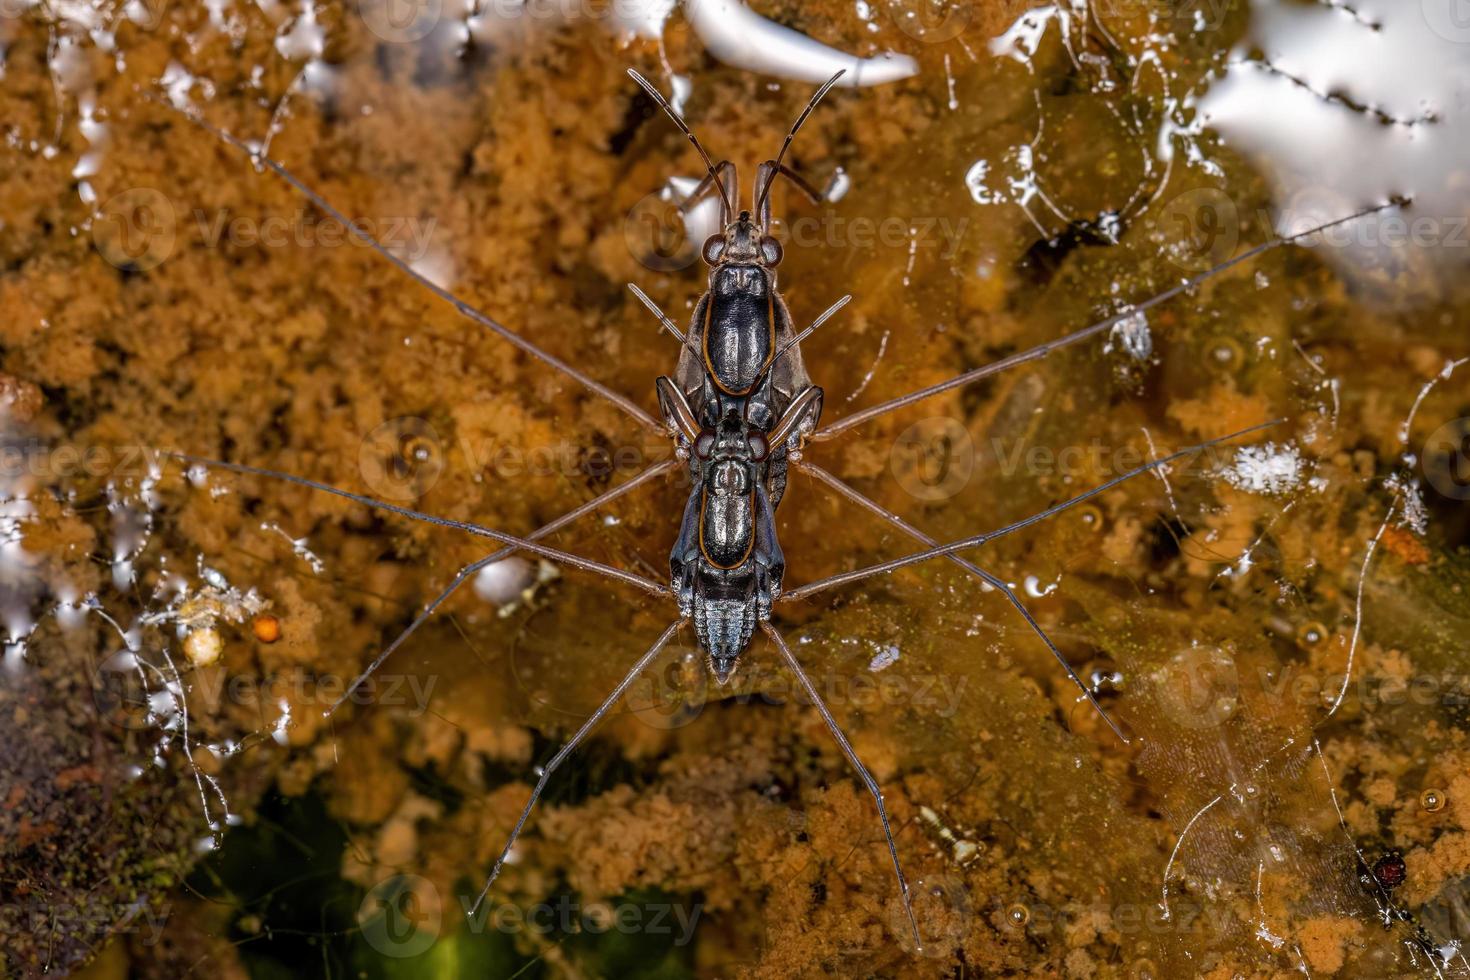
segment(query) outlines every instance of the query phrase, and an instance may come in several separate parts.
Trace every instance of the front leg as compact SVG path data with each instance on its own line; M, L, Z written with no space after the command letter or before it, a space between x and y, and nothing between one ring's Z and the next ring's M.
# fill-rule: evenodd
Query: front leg
M773 506L764 487L757 487L756 536L754 555L757 566L757 608L761 622L769 621L772 603L780 596L784 579L785 566L784 555L776 535Z
M693 615L694 588L699 550L698 525L699 518L700 486L692 488L683 516L679 535L670 555L670 567L671 583L682 617L689 618Z

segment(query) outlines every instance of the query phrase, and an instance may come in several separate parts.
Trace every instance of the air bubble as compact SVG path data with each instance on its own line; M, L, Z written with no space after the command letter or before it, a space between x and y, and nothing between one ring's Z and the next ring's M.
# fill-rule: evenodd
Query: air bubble
M1443 808L1447 799L1441 790L1431 788L1424 790L1420 797L1420 805L1426 812L1437 812Z
M1301 648L1309 650L1318 647L1329 636L1327 628L1319 622L1313 621L1304 624L1297 630L1296 641Z
M1029 923L1031 916L1029 908L1025 905L1021 903L1016 903L1008 908L1006 914L1007 920L1013 925L1019 927L1024 927Z
M1224 372L1238 370L1244 362L1244 352L1240 344L1230 337L1219 337L1210 342L1206 355L1206 362L1208 367L1214 370Z

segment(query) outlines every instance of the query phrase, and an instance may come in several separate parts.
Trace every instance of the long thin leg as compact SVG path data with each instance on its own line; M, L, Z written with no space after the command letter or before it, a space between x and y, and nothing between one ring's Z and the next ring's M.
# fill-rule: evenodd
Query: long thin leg
M438 517L347 491L288 473L179 453L163 451L162 455L183 461L250 475L256 475L288 482L338 496L372 508L386 511L435 525L453 528L491 539L581 570L597 573L639 588L658 596L670 595L669 588L651 580L604 564L473 523Z
M772 359L773 363L792 348L796 347L812 334L832 316L843 308L852 298L851 294L847 294L836 301L814 320L812 324L784 344L777 350Z
M1068 676L1118 738L1126 744L1130 742L1098 702L1093 693L1075 672L1064 656L1009 585L997 577L956 554L945 555L949 560L1003 593L1051 652ZM804 461L798 461L795 465L800 469L811 474L843 497L864 508L923 544L936 548L940 542L916 528L820 467Z
M150 94L149 98L192 122L229 146L246 154L253 161L268 168L297 190L319 209L349 229L351 233L375 252L436 296L453 306L460 314L485 327L526 353L610 402L649 430L662 431L660 423L627 397L607 387L566 362L545 351L435 283L385 247L357 222L350 219L281 164L253 148L235 136L213 125L194 112L186 111Z
M324 716L329 716L348 700L359 686L372 674L469 578L485 567L507 558L517 550L515 546L507 546L462 568L448 586L426 606L414 620L355 678L342 695L324 712ZM647 468L635 477L570 511L527 535L526 540L533 541L542 539L593 511L622 496L675 466L675 461L667 460Z
M823 719L843 753L868 790L876 805L907 915L913 932L916 951L922 951L922 943L911 903L909 888L903 872L890 826L882 793L876 780L863 764L812 682L778 631L768 622L762 622L763 629L776 645L787 665L792 671Z
M470 915L474 915L501 871L524 826L533 807L540 797L550 777L624 694L636 679L652 662L677 631L684 620L680 619L671 624L639 659L605 700L539 772L536 784L515 825L508 840L470 911Z
M984 544L993 539L1016 532L1085 501L1140 474L1158 469L1174 461L1237 438L1282 423L1283 419L1275 419L1179 451L1135 468L1064 501L1003 528L860 569L832 576L786 592L779 601L794 601L838 585L846 584Z
M662 327L670 332L679 339L681 343L687 346L688 342L686 336L646 293L633 283L627 283L628 287L650 312L659 320Z
M774 181L776 175L784 176L806 196L812 204L821 204L825 199L825 195L816 189L801 175L788 167L773 160L768 160L761 164L757 171L756 182L756 192L758 212L756 218L759 227L768 230L770 226L771 210L769 195L761 197L759 190Z
M1379 211L1407 203L1404 199L1395 199L1290 236L1274 238L1158 294L1132 307L1075 332L964 373L948 380L912 392L849 415L813 434L812 440L826 440L858 425L943 392L967 385L1020 364L1043 358L1055 351L1094 336L1198 286L1208 280L1263 253Z
M729 160L722 160L700 182L677 206L681 216L685 216L713 189L724 187L738 187L738 172L734 163ZM722 198L721 231L732 217L727 213Z

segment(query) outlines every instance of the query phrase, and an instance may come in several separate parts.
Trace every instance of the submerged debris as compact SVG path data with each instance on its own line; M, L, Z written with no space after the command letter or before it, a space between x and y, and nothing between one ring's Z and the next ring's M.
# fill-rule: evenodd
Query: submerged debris
M1272 441L1260 446L1249 446L1238 449L1233 464L1223 470L1222 475L1232 486L1244 491L1265 494L1280 494L1295 489L1302 480L1304 464L1298 449L1290 444L1278 446Z
M1153 340L1146 314L1140 311L1116 323L1111 329L1103 347L1104 353L1111 353L1115 347L1136 361L1142 362L1149 359L1153 351Z

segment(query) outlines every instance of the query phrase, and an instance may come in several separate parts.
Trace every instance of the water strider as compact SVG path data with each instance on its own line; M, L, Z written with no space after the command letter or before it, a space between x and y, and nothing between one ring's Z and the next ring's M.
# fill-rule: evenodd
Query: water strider
M639 425L673 440L676 459L655 464L628 481L524 536L430 515L278 471L179 454L180 459L288 481L392 513L488 538L503 547L460 570L447 588L368 666L353 687L369 675L466 580L480 569L521 550L673 600L678 614L550 761L538 770L534 787L474 906L474 912L493 884L551 776L653 661L684 623L692 621L716 680L727 681L759 625L808 696L875 802L916 948L923 945L879 786L858 756L771 617L775 606L942 556L1004 594L1114 731L1124 738L1008 584L959 553L1030 526L1122 483L1204 449L1275 424L1270 420L1148 462L1013 524L943 545L801 456L805 443L827 440L867 421L1103 333L1268 250L1402 202L1383 203L1306 231L1268 241L1108 318L1044 344L820 426L822 390L811 383L801 358L800 341L846 301L842 299L799 335L775 286L781 246L770 234L770 189L777 175L786 177L815 199L816 191L782 162L793 137L832 80L818 92L790 130L779 154L759 167L750 211L735 211L734 163L713 163L680 117L645 80L633 74L697 146L708 171L695 196L715 192L720 195L722 231L706 242L701 254L710 268L708 289L685 332L654 308L662 324L682 342L674 375L654 382L664 421L431 282L274 160L191 114L189 118L281 177L391 263L464 315L621 410ZM926 546L912 554L788 589L772 514L784 494L787 466L795 466ZM666 584L540 543L541 539L677 467L682 460L695 479L682 513L667 515L681 527Z

